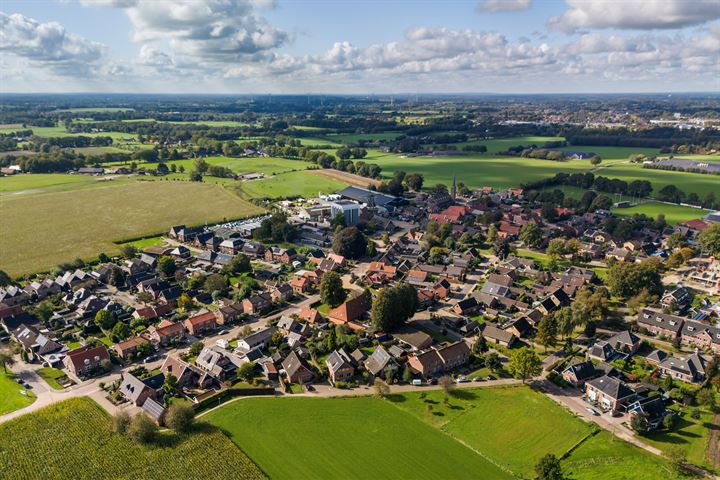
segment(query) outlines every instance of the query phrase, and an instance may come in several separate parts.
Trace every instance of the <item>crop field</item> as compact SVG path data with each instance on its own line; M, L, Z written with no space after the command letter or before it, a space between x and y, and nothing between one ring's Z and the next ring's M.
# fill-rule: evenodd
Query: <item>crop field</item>
M548 453L552 453L560 457L571 447L591 432L588 425L570 415L548 398L525 387L456 390L451 397L450 406L443 404L444 395L443 391L427 391L423 399L420 394L406 394L403 401L396 402L396 406L413 414L425 422L438 428L484 454L494 462L525 478L531 478L534 473L533 468L539 458ZM432 405L432 412L427 408Z
M0 265L10 274L14 276L50 268L63 261L71 261L76 258L93 258L103 251L109 254L116 253L119 249L113 242L126 238L157 234L176 224L197 224L216 222L260 213L261 209L239 198L218 185L200 183L155 181L151 182L131 181L127 183L94 188L29 195L2 196L3 233L0 237Z
M112 433L110 416L89 398L76 398L59 403L0 425L0 477L5 480L84 479L92 480L107 479L205 478L209 475L217 479L261 479L266 477L250 459L219 431L205 424L199 424L194 432L184 437L167 432L161 434L156 444L145 446L132 443L124 436Z
M607 432L602 431L584 442L562 463L567 477L577 480L604 480L608 479L623 480L673 480L681 478L674 473L666 462L657 457L621 440L617 439Z
M314 169L309 171L314 174L334 179L346 184L359 186L363 188L367 188L371 185L379 186L380 181L354 174L333 169Z
M680 205L668 204L657 202L649 202L627 208L616 208L612 210L614 214L620 216L630 216L641 213L655 219L659 214L663 214L668 224L672 225L689 220L702 218L709 211L702 209L682 206Z
M668 185L674 185L686 193L696 192L702 198L709 193L713 192L717 194L720 190L720 177L716 175L703 174L642 168L642 165L626 163L610 166L599 171L599 174L611 178L618 178L630 182L636 179L648 180L652 183L653 189L652 196L656 195L664 187Z
M100 180L96 177L86 175L66 174L23 174L6 177L0 177L0 197L7 195L19 195L43 193L58 191L74 190L84 188L105 186L108 182ZM113 180L114 184L125 181L124 179L118 178Z
M31 391L27 390L22 386L16 383L14 375L9 373L0 372L0 415L4 414L26 407L35 401L35 396ZM20 393L21 390L26 392L26 395Z
M280 198L300 196L307 197L316 196L320 193L330 193L346 187L347 183L323 176L314 174L309 170L284 173L268 178L243 182L236 187L240 195L244 198Z
M502 479L512 477L476 453L430 426L395 408L390 402L371 397L337 398L250 398L239 400L209 413L202 418L223 429L271 478L286 479L365 478L392 478L405 477L434 479L467 478L470 471L475 478Z

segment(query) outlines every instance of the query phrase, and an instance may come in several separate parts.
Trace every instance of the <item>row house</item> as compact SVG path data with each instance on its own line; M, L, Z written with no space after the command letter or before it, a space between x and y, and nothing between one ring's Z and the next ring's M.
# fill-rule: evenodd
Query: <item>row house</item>
M409 356L408 363L411 368L423 377L430 377L439 373L446 372L457 368L465 364L469 359L471 352L469 348L463 340L441 348L434 348L423 353Z

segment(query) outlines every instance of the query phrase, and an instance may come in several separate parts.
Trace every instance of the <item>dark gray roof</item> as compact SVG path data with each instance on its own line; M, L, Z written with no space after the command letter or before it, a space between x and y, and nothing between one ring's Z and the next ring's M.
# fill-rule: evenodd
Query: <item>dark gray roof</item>
M636 393L623 382L616 378L607 376L604 376L590 381L589 380L588 384L612 398L616 400L621 400L630 397Z
M338 194L344 197L363 203L369 203L370 197L373 197L374 204L378 206L385 206L396 203L398 202L399 198L397 197L355 186L349 186L336 192Z
M142 410L146 412L152 419L159 422L162 418L165 412L165 408L160 404L151 398L147 398L142 406Z
M682 329L685 319L681 317L669 314L668 314L645 308L638 315L638 324L641 326L645 325L663 329L677 333Z

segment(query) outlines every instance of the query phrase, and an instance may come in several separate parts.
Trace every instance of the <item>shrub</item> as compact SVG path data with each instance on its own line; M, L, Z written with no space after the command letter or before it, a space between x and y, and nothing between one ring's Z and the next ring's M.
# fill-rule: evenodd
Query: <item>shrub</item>
M165 425L178 433L186 433L191 429L194 419L194 410L188 403L175 401L171 404L166 413L165 418Z
M122 434L126 433L131 422L131 417L126 411L122 410L116 413L113 418L113 430L115 433Z
M130 423L127 429L127 436L133 441L140 444L148 444L154 440L158 429L156 425L143 413L137 413Z

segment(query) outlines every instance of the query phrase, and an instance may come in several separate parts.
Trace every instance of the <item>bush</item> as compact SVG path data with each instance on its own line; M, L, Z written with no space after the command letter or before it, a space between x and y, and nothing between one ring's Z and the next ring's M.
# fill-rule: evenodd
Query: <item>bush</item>
M140 444L147 444L153 441L155 438L158 428L144 413L137 413L127 428L127 436L133 441Z
M178 433L186 433L191 429L194 419L194 410L188 403L175 401L170 406L167 410L165 417L165 425L171 429Z
M120 434L124 434L126 433L131 422L131 418L129 414L125 411L121 410L114 415L113 420L113 432Z

